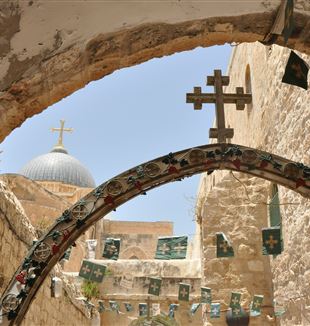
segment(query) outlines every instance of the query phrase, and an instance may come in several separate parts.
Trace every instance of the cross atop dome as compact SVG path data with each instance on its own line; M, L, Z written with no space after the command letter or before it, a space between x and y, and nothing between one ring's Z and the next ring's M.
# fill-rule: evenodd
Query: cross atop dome
M65 120L60 120L60 124L61 124L60 128L51 128L52 133L53 132L55 131L59 131L59 135L58 142L54 147L52 151L53 152L60 152L68 154L67 150L64 148L63 141L63 132L73 132L73 129L71 128L64 128Z

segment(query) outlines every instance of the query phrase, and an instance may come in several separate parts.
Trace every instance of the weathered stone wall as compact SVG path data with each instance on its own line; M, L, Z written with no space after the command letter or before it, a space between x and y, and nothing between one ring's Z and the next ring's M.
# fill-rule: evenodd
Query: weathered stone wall
M79 2L23 1L1 1L1 11L0 30L1 35L0 52L0 140L4 139L10 132L28 118L81 88L91 81L104 77L116 70L143 62L153 58L192 49L198 46L208 46L230 42L252 42L263 39L270 30L273 23L280 0L274 1L261 0L236 2L232 7L228 1L215 2L205 1L191 2L183 1L139 2L102 2L87 1ZM309 53L309 1L300 0L296 2L295 22L296 28L288 43L290 47ZM277 38L276 42L283 45L283 38Z
M33 241L37 235L18 200L3 181L0 181L0 294L4 291L15 271L27 252ZM49 276L40 289L36 298L30 308L23 323L24 326L55 325L90 325L90 320L86 317L82 307L80 308L72 304L72 292L68 284L64 284L63 296L60 298L51 298L50 287L51 278Z
M310 123L310 93L300 88L281 83L281 81L290 50L276 46L267 47L258 44L242 44L237 46L232 56L229 72L231 82L226 91L235 91L236 86L246 86L246 68L248 64L251 75L251 87L253 95L253 106L248 106L243 112L237 111L233 105L226 105L227 124L235 129L235 133L232 143L241 144L268 151L304 164L310 166L310 135L309 131ZM275 258L269 258L272 276L272 285L269 290L274 292L274 299L285 307L286 313L279 320L280 326L310 325L310 293L308 289L310 283L309 236L310 224L309 201L290 190L279 187L284 245L284 252ZM201 179L198 214L202 219L202 227L208 232L209 226L218 221L214 219L208 220L208 206L202 214L203 206L214 191L218 193L223 181L230 177L228 172L217 172L210 176L204 175ZM227 232L234 232L238 227L239 221L245 221L244 212L247 206L250 219L250 227L260 228L259 222L267 226L267 205L264 212L251 211L247 198L243 198L238 204L245 206L235 213L236 223L229 226ZM245 184L247 191L255 197L270 201L271 185L268 181L265 185L258 180L253 183L252 179L245 178ZM235 179L231 185L226 185L219 194L223 194L226 190L231 192L230 198L224 199L231 205L237 205L236 196L240 195ZM252 245L261 247L261 236L259 234L251 239ZM252 287L252 281L244 280L244 288ZM212 282L213 276L205 272L205 279ZM248 232L246 228L242 233L244 238L248 238ZM306 62L310 63L310 56L302 55ZM264 275L268 278L268 274L264 269ZM235 275L241 276L240 272L236 271ZM254 218L258 213L258 221ZM230 290L236 290L233 285ZM222 198L218 198L220 204Z

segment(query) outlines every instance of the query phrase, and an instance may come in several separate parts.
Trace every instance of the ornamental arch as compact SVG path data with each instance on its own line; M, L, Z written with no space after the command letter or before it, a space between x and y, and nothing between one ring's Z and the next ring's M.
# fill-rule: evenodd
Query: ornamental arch
M229 6L224 2L183 2L175 1L157 2L146 5L142 2L129 2L119 11L119 2L77 2L73 5L69 2L62 3L62 10L57 10L57 2L39 1L1 2L0 7L2 18L0 25L0 30L4 32L0 53L3 68L0 72L0 107L1 117L0 142L28 118L38 113L94 80L100 79L116 70L138 64L154 58L192 49L199 46L205 47L227 43L233 43L262 41L271 29L280 1L269 1L257 0ZM309 35L310 25L308 0L299 0L294 13L295 29L288 43L289 47L309 54ZM280 36L274 44L284 45Z
M232 144L211 144L176 152L142 164L123 173L102 184L63 213L48 230L29 251L21 265L15 273L1 299L2 306L10 320L6 320L3 324L20 324L38 290L53 267L61 258L69 246L82 234L105 215L122 204L145 192L168 183L203 172L211 172L215 170L228 170L241 172L271 181L293 190L305 197L310 198L310 168L303 165L269 153L246 147Z

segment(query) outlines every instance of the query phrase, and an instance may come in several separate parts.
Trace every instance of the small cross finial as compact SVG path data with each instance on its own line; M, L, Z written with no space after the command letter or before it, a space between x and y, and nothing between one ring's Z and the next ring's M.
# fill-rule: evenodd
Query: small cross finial
M71 128L64 128L65 120L60 120L60 124L61 124L60 128L51 128L52 133L53 132L55 131L59 131L59 135L58 142L55 146L55 148L64 149L63 140L63 133L64 131L69 132L73 132L73 129Z
M209 134L210 138L217 138L219 143L225 143L227 138L228 139L232 138L234 134L234 130L231 128L225 128L225 119L224 104L227 103L236 104L236 110L242 110L245 108L245 104L251 103L252 99L252 94L245 94L242 87L236 87L236 93L234 94L223 93L223 86L229 85L229 76L222 76L221 70L214 70L214 76L207 76L207 86L214 86L215 93L202 93L200 87L194 87L194 93L187 93L186 98L186 103L194 103L194 109L198 110L202 109L202 103L214 103L216 107L216 122L217 128L211 128Z

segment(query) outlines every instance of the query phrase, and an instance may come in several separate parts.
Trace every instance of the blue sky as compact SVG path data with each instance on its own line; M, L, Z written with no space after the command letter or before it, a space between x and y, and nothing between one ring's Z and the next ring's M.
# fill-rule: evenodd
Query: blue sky
M192 92L194 86L201 86L204 91L214 89L205 87L206 75L212 75L215 68L226 72L232 47L228 45L208 48L200 48L157 59L132 67L123 69L92 83L52 106L40 114L29 119L19 128L13 131L0 146L1 154L0 173L17 173L28 161L37 156L49 152L57 141L57 134L50 131L50 127L59 127L59 119L67 120L65 126L74 128L73 134L64 133L64 144L69 153L83 163L93 175L97 185L130 168L160 156L183 149L209 143L208 134L215 114L213 105L205 105L201 111L193 111L193 105L185 103L186 92ZM125 204L112 214L114 219L121 220L157 221L164 220L174 222L175 235L193 234L195 230L193 215L196 194L200 175L178 182L169 184L153 190L145 196L140 196Z

